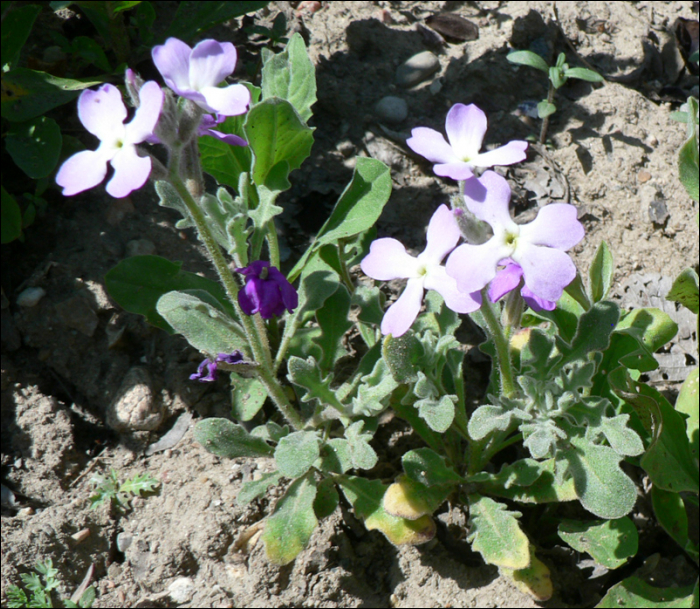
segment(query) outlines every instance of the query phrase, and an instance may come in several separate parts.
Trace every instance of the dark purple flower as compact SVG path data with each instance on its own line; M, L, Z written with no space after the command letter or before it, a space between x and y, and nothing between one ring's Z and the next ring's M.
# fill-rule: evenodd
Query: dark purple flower
M244 313L248 315L259 313L265 319L269 319L274 315L281 316L285 309L291 312L298 306L298 296L294 287L289 283L284 275L275 267L264 261L254 261L247 267L235 269L246 277L246 284L238 293L239 303Z
M216 380L217 374L218 363L235 364L244 362L244 356L240 351L236 350L230 354L224 353L219 353L214 361L208 358L201 362L196 373L189 376L190 380L197 380L201 382L212 382ZM207 374L204 373L206 367Z

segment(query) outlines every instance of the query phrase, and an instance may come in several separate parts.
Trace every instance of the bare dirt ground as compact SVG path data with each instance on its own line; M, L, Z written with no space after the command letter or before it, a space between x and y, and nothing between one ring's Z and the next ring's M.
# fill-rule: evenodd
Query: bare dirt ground
M282 489L243 508L235 503L241 484L271 468L265 460L222 461L194 442L189 431L170 447L147 450L178 422L187 428L188 418L228 415L228 382L202 386L187 380L201 358L183 341L151 327L110 300L104 287L104 273L130 254L153 253L183 262L187 270L214 276L193 234L175 229L176 213L160 207L149 185L128 199L113 200L100 187L67 200L56 193L47 214L28 230L26 242L3 246L2 373L2 479L17 495L17 507L2 506L2 603L6 604L5 589L41 559L52 558L64 585L59 591L68 598L93 564L98 607L439 607L538 607L472 552L464 540L466 515L448 505L441 510L438 538L425 546L394 548L379 532L367 532L347 509L324 521L295 563L281 569L268 564L254 531ZM697 78L686 73L672 33L677 17L697 19L697 2L558 2L556 22L551 2L357 2L274 3L256 15L255 23L270 23L280 9L288 14L290 30L302 31L317 69L318 97L314 120L316 142L310 160L294 175L294 187L283 197L287 211L279 228L291 261L322 222L349 178L356 155L377 157L392 167L394 191L379 224L380 236L394 236L420 252L426 224L436 207L457 191L454 183L434 176L429 163L413 154L403 143L414 126L443 130L446 113L453 103L476 103L489 117L488 146L537 135L540 121L526 117L521 104L547 96L544 74L506 62L508 51L536 46L555 56L564 51L571 65L583 66L577 54L608 79L600 86L575 80L560 90L546 148L532 149L526 162L503 172L513 183L516 219L525 220L550 200L577 204L587 235L574 254L584 272L601 240L608 243L616 260L613 295L634 306L663 306L663 291L682 268L698 263L697 209L677 179L676 157L686 133L668 117L690 91L697 96ZM637 558L619 571L602 573L558 540L533 538L552 573L556 596L544 606L593 607L612 584L635 573L658 585L684 584L696 575L681 551L650 519L651 509L640 478L640 497L633 516L642 540ZM116 467L122 479L147 471L160 481L158 493L133 501L133 509L123 516L106 507L90 510L90 476ZM682 331L654 380L672 395L697 354L693 325L672 308ZM419 32L427 17L444 11L465 17L480 28L477 40L440 42ZM438 57L439 69L410 89L396 86L397 66L426 49ZM206 36L236 43L244 65L258 51L240 30L240 19ZM401 97L407 105L406 118L382 116L375 104L386 96ZM382 436L389 475L396 466L401 429ZM466 370L475 393L483 386L484 364L473 352ZM17 296L28 287L42 287L47 294L33 307L18 306ZM132 390L114 407L127 382ZM128 424L117 422L126 411Z

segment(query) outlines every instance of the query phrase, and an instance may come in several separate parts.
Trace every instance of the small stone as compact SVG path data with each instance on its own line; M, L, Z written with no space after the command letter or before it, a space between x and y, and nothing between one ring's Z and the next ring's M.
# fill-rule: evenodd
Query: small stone
M192 579L187 577L180 577L171 583L168 587L168 592L170 597L175 603L180 604L187 603L192 597L194 590L194 583Z
M385 96L375 106L375 112L380 119L390 123L399 123L406 119L408 112L407 104L405 100L401 98L393 96Z
M31 287L22 291L17 298L17 305L23 307L35 307L41 299L46 295L46 291L40 287Z
M160 400L156 399L153 392L151 377L147 369L142 367L133 367L125 376L115 398L107 409L106 417L107 425L118 432L137 431L151 431L157 428L163 420L163 409Z
M99 319L84 297L79 294L77 294L54 306L55 310L62 323L68 327L76 330L91 338L99 324Z
M126 245L126 256L128 257L140 255L149 255L154 253L156 249L155 245L150 240L144 239L137 239L128 242Z
M652 176L651 175L650 173L644 170L640 170L637 176L638 183L642 184L650 180Z
M397 68L396 75L396 84L404 88L413 86L423 81L440 69L440 64L438 59L431 51L424 51L411 57Z
M133 536L124 532L122 532L117 535L116 539L117 547L120 552L124 552L130 547L133 540Z
M85 528L70 536L72 539L78 543L80 543L86 539L90 536L91 532L89 528Z

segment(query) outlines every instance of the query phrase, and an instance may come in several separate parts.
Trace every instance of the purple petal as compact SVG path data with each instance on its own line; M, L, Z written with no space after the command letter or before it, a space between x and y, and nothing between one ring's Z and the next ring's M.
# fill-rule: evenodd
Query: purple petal
M269 269L269 279L273 281L277 288L280 294L282 303L284 308L291 312L298 306L298 295L296 289L292 286L284 275L276 267L272 266Z
M235 84L224 88L210 87L201 88L201 93L204 95L207 105L214 111L225 116L234 116L243 114L247 111L250 100L250 94L248 90L244 85L239 84Z
M189 376L190 380L197 380L201 382L212 382L216 380L217 374L217 366L216 362L212 362L211 360L207 358L200 364L196 373ZM204 374L204 370L206 366L208 372L206 376Z
M56 176L56 183L63 188L63 196L71 196L91 188L101 183L106 175L108 158L99 151L90 151L86 150L73 155L63 163Z
M408 330L415 320L420 310L424 292L422 278L414 278L408 280L405 290L396 302L388 308L382 320L381 328L382 334L386 335L391 334L395 337L401 336Z
M424 285L425 289L429 289L437 291L443 298L447 307L453 311L460 313L469 313L478 309L481 305L481 295L477 292L471 294L463 292L458 289L456 280L448 275L444 267L440 266L431 270L431 273L425 278Z
M520 283L523 273L522 269L518 264L510 263L504 268L498 271L496 275L490 284L488 294L491 302L496 302L505 295L517 287Z
M472 167L470 164L460 161L456 161L444 164L436 164L433 168L435 174L444 177L448 177L454 180L460 181L461 180L467 180L473 176Z
M480 167L487 167L509 165L525 160L528 142L516 140L493 150L480 154L476 157L471 159L471 163L475 166Z
M562 203L554 203L541 208L536 218L530 223L520 227L520 237L535 245L547 246L563 250L569 249L578 243L583 237L585 232L583 226L577 219L577 208L573 205Z
M568 254L558 249L547 247L542 247L526 242L520 239L516 250L511 257L522 267L525 279L525 284L534 295L544 299L556 302L561 296L563 289L575 278L576 268Z
M112 178L108 183L106 189L109 194L116 198L120 198L128 196L132 191L140 188L147 180L151 170L152 162L150 157L139 157L134 146L125 146L112 158L111 163L114 169L114 174Z
M462 160L470 160L478 155L487 127L486 115L475 105L455 104L448 113L446 121L446 132L455 155Z
M472 180L468 180L465 184L465 203L467 207L477 218L486 222L494 229L498 226L511 230L518 231L517 226L511 218L509 208L511 190L506 179L494 172L489 170L480 177L477 184ZM472 197L472 191L476 192L478 197L483 197L480 201ZM483 196L485 189L485 198Z
M223 362L229 364L236 364L241 362L245 359L241 351L235 350L231 353L218 353L215 362Z
M250 277L243 288L239 290L238 295L239 304L246 315L252 315L260 311L261 292L263 281L256 277Z
M130 123L125 128L127 142L134 144L140 143L147 139L153 132L158 121L164 100L164 93L155 81L147 81L139 91L140 106L136 109L134 117Z
M220 43L212 39L208 39L200 42L193 48L189 60L189 83L191 88L200 91L207 87L214 87L223 81L234 71L237 60L237 53L233 44L229 42Z
M406 143L413 151L434 163L450 163L454 161L460 161L442 134L432 129L424 127L417 127L412 130L412 137L407 139Z
M526 304L533 310L537 312L542 310L551 311L556 308L556 302L543 299L538 297L529 290L526 285L521 290L521 295Z
M400 242L391 238L382 238L372 242L369 253L361 262L361 269L368 276L374 279L385 281L400 278L417 277L419 264L416 258L410 256Z
M251 263L246 267L236 268L236 272L240 273L247 277L259 277L262 272L264 268L269 268L270 266L269 262L259 260Z
M431 218L427 232L427 245L425 249L418 257L419 261L437 264L441 263L445 256L453 250L460 238L461 233L453 213L446 205L441 204Z
M491 238L487 243L480 245L462 244L451 253L446 264L446 270L448 275L456 279L459 290L468 293L472 293L480 290L494 278L499 261L508 256L511 248L499 244L495 238Z
M123 130L123 122L127 116L127 112L123 102L121 94L117 88L110 84L105 84L96 91L87 89L81 93L78 104L78 112L80 121L87 130L101 140L112 140L115 136L115 130L119 136Z
M188 45L178 39L172 37L167 39L164 45L160 45L153 48L152 53L152 58L154 63L161 74L168 87L183 97L183 92L189 92L191 89L189 82L190 75L189 73L190 57L192 50Z
M244 139L236 135L232 134L226 134L222 132L211 129L200 129L199 135L202 136L207 135L215 138L220 140L229 145L240 146L247 146L248 144Z

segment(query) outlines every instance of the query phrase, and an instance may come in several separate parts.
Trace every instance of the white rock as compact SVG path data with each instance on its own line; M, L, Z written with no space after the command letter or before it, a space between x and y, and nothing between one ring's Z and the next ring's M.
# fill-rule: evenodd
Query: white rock
M393 96L385 96L375 106L375 112L380 119L392 123L398 123L403 121L407 117L408 109L406 101L401 98Z
M180 604L188 602L191 598L194 591L194 583L191 578L185 577L180 577L171 583L168 587L168 592L171 599L176 603Z
M24 307L35 307L41 299L46 295L46 291L40 287L31 287L22 291L17 298L17 305Z
M440 68L440 64L438 59L431 51L424 51L411 57L397 68L396 75L396 85L403 87L410 87L419 83L426 79Z

